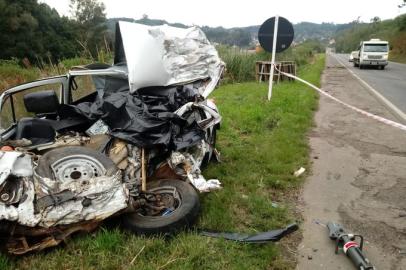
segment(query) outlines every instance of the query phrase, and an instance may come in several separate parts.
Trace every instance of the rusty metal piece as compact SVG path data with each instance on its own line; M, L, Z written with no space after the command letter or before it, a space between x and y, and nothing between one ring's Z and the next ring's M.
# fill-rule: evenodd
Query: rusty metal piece
M6 140L1 142L0 145L1 146L5 145L10 146L15 148L20 147L24 147L32 145L32 142L30 140L23 138L24 139L14 140Z
M74 136L70 135L68 135L62 136L58 138L52 143L44 145L31 147L31 148L35 148L36 150L41 151L54 148L68 146L81 146L89 142L91 138L87 137L81 136L78 134Z
M126 159L123 160L119 163L117 165L118 168L122 170L125 170L127 168L128 164L128 160Z
M170 167L168 163L164 163L154 171L153 175L148 179L151 180L170 179L176 179L183 180L183 179L182 175L177 174L175 170Z
M67 226L60 226L48 229L40 228L36 232L35 228L24 229L22 226L14 231L15 237L9 239L6 245L8 252L15 255L20 255L25 254L31 252L37 252L43 250L47 248L56 246L67 239L71 234L78 232L84 232L88 233L93 231L100 225L101 221L99 220L94 220L89 222L84 222L73 225ZM30 233L31 237L28 235L24 235L24 232ZM32 233L36 233L35 238L32 238ZM39 236L44 236L41 240Z
M124 212L122 213L132 213L136 211L140 208L146 205L146 199L142 198L134 199L133 197L129 197L128 207L122 211Z

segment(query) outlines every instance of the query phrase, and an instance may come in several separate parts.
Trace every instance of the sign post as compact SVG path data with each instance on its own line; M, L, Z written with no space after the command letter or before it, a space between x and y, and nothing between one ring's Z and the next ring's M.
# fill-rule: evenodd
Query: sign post
M274 34L272 50L271 68L270 72L269 83L268 100L270 100L272 96L273 81L274 73L275 57L276 51L276 47L278 31L279 15L275 16L274 30Z
M288 20L283 17L277 16L268 19L261 25L258 34L258 39L260 44L263 49L267 51L272 53L271 66L270 70L269 83L268 100L270 100L272 96L273 78L275 66L275 58L276 54L285 50L290 46L293 40L294 36L294 31L293 26Z

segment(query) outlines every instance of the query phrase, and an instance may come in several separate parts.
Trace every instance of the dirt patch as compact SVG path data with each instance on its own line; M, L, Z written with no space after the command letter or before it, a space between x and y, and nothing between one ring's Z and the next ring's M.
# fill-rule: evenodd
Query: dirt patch
M385 189L379 191L375 196L376 199L385 203L389 203L403 210L406 210L405 198L406 182L406 178L401 178L397 180L397 183L389 188ZM406 224L406 220L405 218L405 222Z

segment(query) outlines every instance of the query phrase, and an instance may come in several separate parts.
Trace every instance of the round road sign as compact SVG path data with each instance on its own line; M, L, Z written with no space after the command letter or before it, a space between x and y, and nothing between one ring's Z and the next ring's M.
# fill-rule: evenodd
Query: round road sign
M278 23L276 50L277 53L281 52L287 49L291 44L293 40L294 36L294 31L293 26L288 20L284 18L279 16ZM272 52L273 45L274 31L275 17L271 17L264 22L260 27L258 34L259 43L267 52Z

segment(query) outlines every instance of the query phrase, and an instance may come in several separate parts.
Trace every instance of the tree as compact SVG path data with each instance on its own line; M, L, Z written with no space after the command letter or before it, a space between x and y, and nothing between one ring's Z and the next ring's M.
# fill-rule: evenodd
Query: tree
M93 25L102 23L106 21L105 7L104 3L99 3L98 0L70 0L70 8L74 19L81 24Z
M374 24L381 22L381 20L378 16L374 16L376 17L371 18L370 22Z
M11 0L0 0L0 59L8 59L15 57L20 59L27 58L32 62L36 62L40 59L50 59L56 61L69 57L75 56L77 49L75 38L75 29L70 21L66 18L61 18L55 9L52 9L47 5L43 3L39 4L36 0L21 0L17 1Z
M106 20L105 5L97 0L70 0L70 7L73 18L77 23L78 33L78 41L82 47L85 53L93 57L97 56L99 50L104 47L107 27Z

